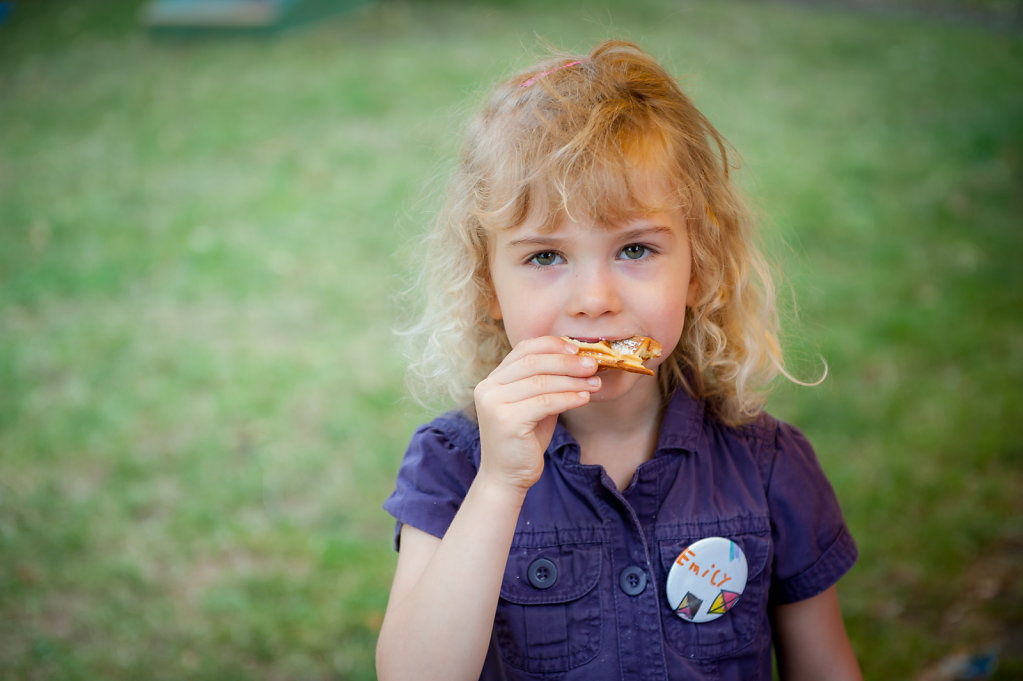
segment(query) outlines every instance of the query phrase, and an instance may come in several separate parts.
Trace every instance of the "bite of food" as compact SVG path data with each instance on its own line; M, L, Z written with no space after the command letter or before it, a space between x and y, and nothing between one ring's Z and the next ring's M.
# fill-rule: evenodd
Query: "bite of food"
M644 361L661 356L662 347L660 343L651 338L643 336L636 336L620 339L614 339L582 340L565 336L564 339L576 345L579 349L579 355L593 357L597 362L599 367L609 369L618 369L630 372L654 376L654 371L642 365Z

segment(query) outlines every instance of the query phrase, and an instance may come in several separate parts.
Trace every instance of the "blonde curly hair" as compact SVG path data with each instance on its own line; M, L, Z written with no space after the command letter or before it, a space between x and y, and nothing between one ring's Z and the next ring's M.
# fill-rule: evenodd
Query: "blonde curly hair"
M427 239L423 287L426 296L422 317L409 333L411 343L409 375L414 392L425 401L443 395L472 413L472 390L511 350L501 323L487 313L493 295L488 268L488 246L492 232L521 225L529 212L542 208L551 229L564 215L581 213L598 224L611 224L646 208L630 182L630 168L653 162L672 181L674 208L685 211L699 296L689 302L683 336L657 372L665 398L679 386L706 402L711 412L725 424L737 426L752 420L763 408L766 387L784 367L777 332L778 323L771 272L756 243L752 217L731 181L727 143L656 61L632 43L609 41L596 46L588 56L555 55L500 84L470 126L458 169L451 180L447 201Z

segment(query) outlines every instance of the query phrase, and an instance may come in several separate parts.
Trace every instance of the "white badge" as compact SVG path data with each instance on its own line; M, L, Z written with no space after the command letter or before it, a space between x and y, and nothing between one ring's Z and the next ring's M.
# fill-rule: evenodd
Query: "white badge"
M709 622L723 615L736 605L745 588L748 575L747 560L742 550L735 542L723 537L709 537L697 541L681 552L672 565L667 578L666 592L670 607L683 619L696 623Z

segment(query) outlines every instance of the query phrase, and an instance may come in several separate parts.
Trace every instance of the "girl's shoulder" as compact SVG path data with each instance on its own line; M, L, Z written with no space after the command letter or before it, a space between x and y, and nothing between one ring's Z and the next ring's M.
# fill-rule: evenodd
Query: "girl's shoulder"
M763 410L751 421L741 426L730 429L734 437L742 441L745 449L755 463L766 484L774 475L779 466L786 468L800 468L809 471L817 471L820 467L816 451L801 429L790 423L778 418Z
M720 448L756 454L770 454L790 446L792 437L802 438L802 433L794 426L775 417L766 411L760 410L752 419L740 425L730 425L719 419L706 398L691 395L680 387L669 397L661 427L661 443L672 443L684 449L693 448L714 450Z
M761 411L753 420L743 425L736 428L737 433L751 444L762 445L770 443L775 439L779 426L782 422L772 415L765 411Z
M449 411L420 426L412 436L410 447L422 446L430 444L440 444L463 453L478 456L480 438L478 423L463 411Z
M777 418L766 411L761 411L752 421L734 429L737 435L744 440L755 450L768 454L778 454L794 449L804 449L810 446L804 434L797 426Z
M706 461L728 461L741 466L756 466L765 480L770 477L772 470L778 461L815 460L816 456L812 447L800 429L790 423L777 418L766 411L761 411L749 421L739 426L726 424L716 417L703 398L693 397L679 389L669 402L662 425L661 444L670 444L682 449L702 450L715 454Z

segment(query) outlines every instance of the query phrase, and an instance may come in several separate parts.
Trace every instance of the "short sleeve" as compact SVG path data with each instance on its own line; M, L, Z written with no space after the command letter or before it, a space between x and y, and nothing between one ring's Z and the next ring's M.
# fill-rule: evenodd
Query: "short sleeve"
M395 530L395 546L397 550L401 526L405 523L437 537L443 537L460 506L476 474L478 464L471 449L454 444L460 440L457 421L439 419L418 429L413 435L398 472L395 488L382 507L397 519Z
M856 562L858 549L844 521L837 498L820 465L812 446L798 429L780 421L774 434L773 461L766 484L774 545L774 581L770 598L777 603L791 603L815 596L836 583Z

